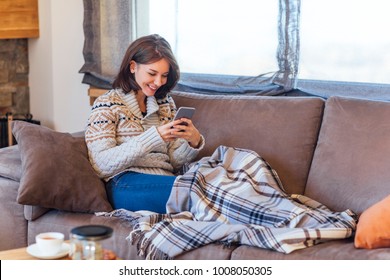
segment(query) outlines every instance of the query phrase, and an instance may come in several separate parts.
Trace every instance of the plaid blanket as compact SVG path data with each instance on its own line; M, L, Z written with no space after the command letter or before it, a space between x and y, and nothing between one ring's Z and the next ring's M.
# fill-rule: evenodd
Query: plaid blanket
M204 158L194 164L184 175L177 177L167 205L167 214L160 214L142 211L132 212L121 209L103 215L120 217L129 221L134 225L134 229L128 237L133 243L137 243L139 255L149 259L170 259L183 253L211 243L220 242L227 244L242 244L289 253L295 250L305 248L329 240L345 238L351 236L356 226L356 216L352 211L334 212L322 204L302 195L287 195L276 173L268 163L253 151L221 146L210 157Z

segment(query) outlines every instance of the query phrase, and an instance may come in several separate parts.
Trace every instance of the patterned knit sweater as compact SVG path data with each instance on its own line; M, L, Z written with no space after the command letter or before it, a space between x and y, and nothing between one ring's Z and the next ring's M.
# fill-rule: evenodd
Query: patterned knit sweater
M186 163L193 161L204 144L203 135L198 149L192 148L186 140L179 138L172 142L164 142L156 128L171 121L176 111L175 103L169 94L163 99L157 99L153 96L147 98L146 104L147 112L146 116L142 115L134 91L126 94L120 89L116 89L107 92L96 99L89 117L85 135L86 142L90 161L97 174L106 181L118 174L127 171L132 171L150 174L173 175Z

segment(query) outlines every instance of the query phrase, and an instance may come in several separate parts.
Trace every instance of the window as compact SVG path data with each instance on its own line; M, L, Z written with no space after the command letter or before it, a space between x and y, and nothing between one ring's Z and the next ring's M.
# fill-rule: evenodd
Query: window
M301 5L300 54L299 79L306 79L356 82L383 83L390 84L390 37L388 31L390 24L390 18L388 14L388 0L382 0L307 0L303 0Z
M84 0L86 18L84 25L87 37L84 51L86 62L79 72L85 73L83 82L99 87L109 88L115 72L110 70L118 68L118 62L131 40L152 33L158 33L169 41L178 60L182 74L177 89L204 93L278 95L296 88L310 94L325 96L336 94L377 97L381 98L388 95L390 80L390 38L386 29L390 24L390 17L386 16L388 0L281 0L277 1L263 0L126 0L108 1ZM107 62L112 62L111 68L104 66ZM355 87L351 94L351 86ZM105 57L109 59L102 62Z
M256 76L263 73L278 71L276 55L278 44L278 17L279 5L278 1L260 0L198 0L194 1L182 0L150 0L148 1L138 1L137 4L139 9L137 14L148 15L144 18L137 17L138 28L137 37L153 33L157 33L166 38L170 43L178 60L182 72L216 74Z

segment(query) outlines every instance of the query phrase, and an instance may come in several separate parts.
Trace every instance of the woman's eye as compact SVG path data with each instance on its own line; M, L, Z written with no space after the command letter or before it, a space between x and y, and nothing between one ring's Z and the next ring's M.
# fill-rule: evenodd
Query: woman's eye
M153 76L157 75L154 73L149 73L149 75Z

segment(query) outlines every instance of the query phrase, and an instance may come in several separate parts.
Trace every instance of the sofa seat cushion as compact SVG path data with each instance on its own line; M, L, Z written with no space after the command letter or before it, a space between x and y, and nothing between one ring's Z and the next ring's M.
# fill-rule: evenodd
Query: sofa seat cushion
M43 126L33 124L21 121L14 121L12 124L12 131L18 143L22 165L22 174L17 199L18 203L26 205L34 205L49 208L78 212L84 212L111 211L112 208L108 201L105 189L104 183L97 175L94 171L88 159L88 155L84 137L75 137L70 134L57 132Z
M348 208L359 214L375 203L387 196L390 192L389 184L390 178L390 102L385 102L339 97L334 96L328 99L326 103L322 125L309 176L305 195L319 201L335 211L342 211Z
M209 95L175 92L172 96L177 106L188 106L197 108L192 120L199 130L205 137L205 146L198 157L210 156L219 145L253 150L266 160L277 172L287 192L292 193L302 194L304 189L318 135L322 117L324 103L323 99L312 97L284 97Z
M50 211L35 221L29 222L28 235L28 244L31 244L35 242L35 235L42 232L51 231L58 231L65 234L65 239L69 239L69 234L72 228L83 225L94 224L104 225L113 228L113 236L103 241L102 246L106 249L113 250L119 258L123 259L138 260L145 259L137 255L138 249L136 244L131 244L127 238L129 234L133 229L129 221L114 217L97 216L92 214L80 213L73 213L65 211L51 210ZM209 244L199 249L190 251L179 255L176 259L184 260L187 259L191 260L196 259L228 260L236 247L233 245L228 247L222 244Z
M358 250L354 247L353 237L348 239L344 239L326 242L307 248L301 250L297 250L289 254L285 254L269 250L246 246L240 246L232 252L232 260L255 260L253 259L262 260L386 260L390 259L390 249L385 249L385 248L373 250L362 249Z

